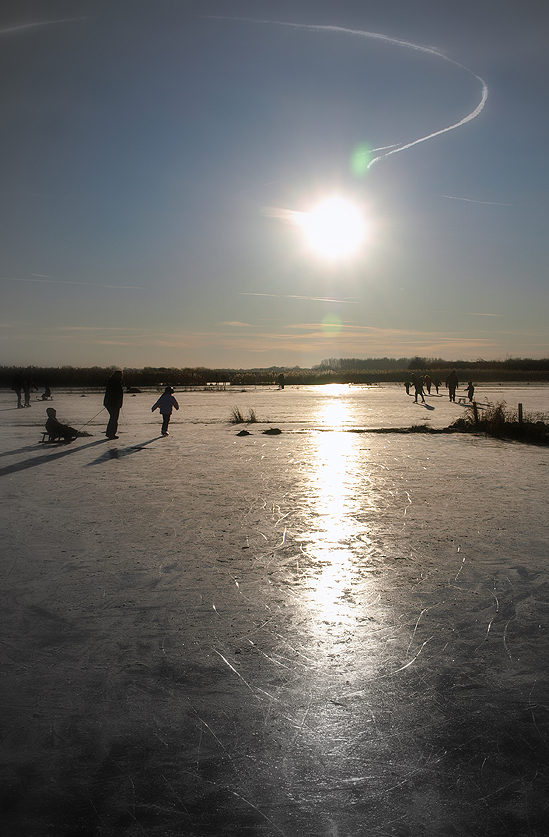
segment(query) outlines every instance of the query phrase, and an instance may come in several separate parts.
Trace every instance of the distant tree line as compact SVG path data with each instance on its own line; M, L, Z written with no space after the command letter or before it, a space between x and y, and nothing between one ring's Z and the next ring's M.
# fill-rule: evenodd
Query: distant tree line
M454 368L469 369L482 371L487 369L491 371L496 370L528 372L549 372L549 359L509 358L500 361L479 359L472 361L457 360L451 362L438 358L426 358L417 356L409 360L408 368L411 370L421 370L442 369L450 367Z
M326 371L350 371L354 372L365 371L384 371L405 370L409 368L410 358L401 358L397 359L393 358L384 357L382 358L368 358L364 359L352 358L331 358L322 360L320 364L313 367L313 370Z
M451 361L435 358L414 357L410 358L374 358L362 359L330 358L311 368L273 366L268 368L238 369L195 367L166 367L124 368L125 387L155 387L168 383L174 386L205 386L212 383L228 383L234 386L257 386L277 383L280 373L284 373L286 385L308 385L333 383L371 384L385 382L402 382L413 372L429 373L431 377L445 381L451 369L455 369L461 381L471 379L476 382L549 381L549 359L542 360L511 358L500 361L486 361L481 359L473 361ZM116 367L28 367L0 366L0 388L10 388L17 373L30 377L37 388L51 387L83 389L103 388Z

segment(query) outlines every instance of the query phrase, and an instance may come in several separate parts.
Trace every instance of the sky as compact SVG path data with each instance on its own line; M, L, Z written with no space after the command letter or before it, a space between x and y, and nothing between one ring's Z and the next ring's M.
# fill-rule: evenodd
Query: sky
M329 357L439 357L453 359L549 358L549 288L548 275L549 7L545 0L291 0L39 0L4 2L0 11L0 294L0 365L236 368L312 366ZM361 237L346 249L323 247L352 229L353 219L329 214L316 238L312 234L318 207L333 199L357 214Z

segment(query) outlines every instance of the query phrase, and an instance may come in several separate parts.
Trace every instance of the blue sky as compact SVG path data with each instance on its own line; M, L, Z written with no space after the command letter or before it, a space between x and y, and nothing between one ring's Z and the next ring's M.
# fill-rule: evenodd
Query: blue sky
M327 357L427 356L460 359L549 356L549 237L547 233L549 8L542 0L457 2L434 0L337 1L236 0L97 2L22 2L4 4L0 16L1 117L0 244L0 362L5 365L144 366L310 366ZM330 259L310 248L292 214L310 212L320 201L337 193L353 203L364 217L368 235L351 256ZM367 169L352 165L377 158Z

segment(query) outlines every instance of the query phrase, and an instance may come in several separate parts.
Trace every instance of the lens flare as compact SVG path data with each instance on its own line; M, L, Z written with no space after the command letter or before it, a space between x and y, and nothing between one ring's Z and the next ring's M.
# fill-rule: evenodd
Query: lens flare
M323 317L321 325L322 331L324 335L336 335L340 333L342 329L342 323L340 318L336 315L329 314Z
M373 155L370 147L365 143L360 143L354 147L351 155L350 164L351 170L355 176L362 177L367 173Z

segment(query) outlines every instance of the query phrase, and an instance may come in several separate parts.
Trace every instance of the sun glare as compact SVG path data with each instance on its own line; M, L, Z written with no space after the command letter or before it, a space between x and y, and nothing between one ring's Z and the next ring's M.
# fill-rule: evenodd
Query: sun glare
M338 196L327 199L311 211L303 214L301 222L308 242L315 252L329 258L340 258L350 255L357 250L364 238L365 232L365 225L364 220L358 208L346 199Z

